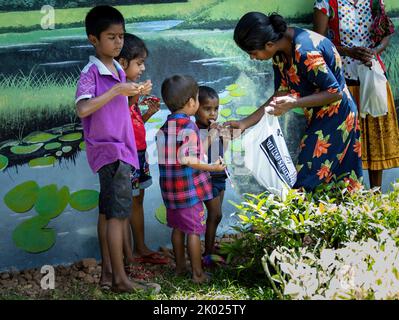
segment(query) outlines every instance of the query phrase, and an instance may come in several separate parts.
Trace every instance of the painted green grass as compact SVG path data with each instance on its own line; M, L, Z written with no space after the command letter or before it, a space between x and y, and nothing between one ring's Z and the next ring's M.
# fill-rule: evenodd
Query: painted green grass
M287 19L292 21L311 22L312 20L313 6L314 0L254 0L250 1L234 0L224 0L213 6L208 8L200 13L200 14L191 18L176 28L233 28L241 16L250 11L257 11L269 14L267 13L277 12ZM385 0L386 8L388 12L392 12L396 14L399 10L399 2L396 0Z
M65 113L70 114L71 118L75 117L74 102L74 98L76 87L76 79L73 77L67 77L57 82L52 76L46 76L36 77L32 75L15 75L13 76L5 76L0 79L0 91L1 95L0 104L0 117L3 127L13 129L23 127L25 122L33 118L40 120L41 115Z
M126 22L157 20L166 20L173 19L184 20L197 15L208 7L218 3L218 0L190 0L185 3L152 4L142 5L115 6L124 15ZM39 29L42 17L43 17L39 9L34 11L16 12L4 12L0 13L0 28L16 28L34 28ZM72 8L68 9L55 9L55 18L56 28L63 26L82 24L86 14L90 8Z
M397 54L399 50L399 33L395 32L390 41L390 45L386 51L384 52L382 56L387 68L387 74L395 100L395 101L399 101L399 55ZM396 29L399 28L399 20L395 20L395 25Z

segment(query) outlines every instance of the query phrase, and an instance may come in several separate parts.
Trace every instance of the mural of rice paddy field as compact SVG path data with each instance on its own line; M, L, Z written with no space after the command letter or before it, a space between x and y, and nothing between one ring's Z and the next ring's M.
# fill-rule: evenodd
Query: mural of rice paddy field
M94 52L86 37L83 22L86 12L97 2L93 0L74 2L54 1L54 29L43 29L40 24L44 14L40 9L47 1L33 0L11 8L8 1L0 1L0 129L0 271L14 267L18 269L37 267L46 264L67 264L88 257L99 257L96 226L97 222L99 186L98 177L92 173L87 163L81 123L75 112L74 99L77 81L80 71ZM248 11L278 12L289 19L292 24L310 27L313 0L225 0L149 1L139 4L121 0L113 2L126 18L126 30L139 36L145 41L149 50L145 73L141 80L151 79L154 85L153 94L160 97L160 86L164 78L177 73L190 74L201 84L213 87L220 95L219 121L239 119L251 113L270 96L273 90L272 63L252 61L233 43L233 28L239 17ZM161 246L170 246L170 230L165 224L165 212L158 183L159 176L154 138L157 131L165 120L168 112L163 104L161 110L146 124L149 159L153 184L145 194L146 241L154 250ZM243 165L240 141L230 144L226 159L233 178L234 190L228 183L223 208L223 219L219 229L220 234L230 232L235 220L231 215L235 209L231 202L239 202L242 193L262 190ZM297 149L305 121L301 113L295 109L279 119L292 157L296 159ZM384 56L396 101L399 102L399 35L397 32ZM399 16L399 1L385 0L390 16ZM399 28L399 20L394 17L395 24Z

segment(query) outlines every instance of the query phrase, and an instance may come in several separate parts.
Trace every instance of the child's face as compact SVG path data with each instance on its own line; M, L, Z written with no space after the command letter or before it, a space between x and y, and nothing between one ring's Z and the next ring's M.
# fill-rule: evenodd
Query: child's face
M112 58L117 57L120 53L122 49L124 42L124 34L125 32L122 24L112 24L104 31L100 35L99 39L93 35L89 35L89 39L91 43L92 43L96 50L96 54L101 57L107 57Z
M126 68L125 65L127 64L122 64L123 67L126 74L127 79L131 81L137 81L145 70L145 61L146 57L139 57L134 59L130 60L129 64Z
M219 99L217 98L207 98L199 107L199 108L195 116L196 118L197 123L198 123L203 126L208 127L212 121L216 121L218 117L219 103Z

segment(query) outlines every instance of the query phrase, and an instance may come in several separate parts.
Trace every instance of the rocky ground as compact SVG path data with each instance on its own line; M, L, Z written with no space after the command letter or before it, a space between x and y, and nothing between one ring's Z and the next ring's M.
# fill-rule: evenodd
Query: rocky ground
M92 291L97 289L101 299L101 290L98 285L100 277L101 267L98 261L92 258L88 258L67 266L63 265L58 266L54 266L55 274L55 291L59 293L59 298L63 299L74 298L74 293L81 298L83 290L91 290L90 296L93 296ZM25 270L21 271L13 270L6 272L0 273L0 300L5 298L38 299L55 299L54 290L43 290L41 286L41 282L45 274L42 274L40 268ZM146 263L139 263L132 265L127 270L131 278L142 279L148 281L153 281L166 274L173 274L174 268L174 259L172 249L162 247L159 251L164 255L169 258L170 263L167 265L157 265ZM231 242L230 237L226 236L218 242Z

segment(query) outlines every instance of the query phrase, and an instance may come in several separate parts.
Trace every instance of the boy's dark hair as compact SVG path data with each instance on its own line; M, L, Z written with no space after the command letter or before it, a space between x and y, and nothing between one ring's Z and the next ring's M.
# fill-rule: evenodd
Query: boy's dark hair
M93 8L88 12L86 16L85 21L86 32L87 36L94 35L98 39L100 38L100 34L104 31L109 28L110 25L117 24L122 24L125 31L125 23L123 15L119 11L113 7L105 5L100 5L102 6L97 6Z
M212 88L207 86L199 86L199 103L201 104L205 103L206 100L211 99L219 99L218 93Z
M147 57L149 53L147 48L143 40L138 37L134 35L129 33L125 33L124 36L124 44L122 49L118 57L116 57L116 60L123 58L127 61L129 67L129 65L130 61L137 58L143 58Z
M166 105L171 112L174 112L178 110L183 108L190 98L196 99L198 92L198 85L196 81L191 76L183 75L175 75L169 78L168 78L163 81L161 91L162 97Z

